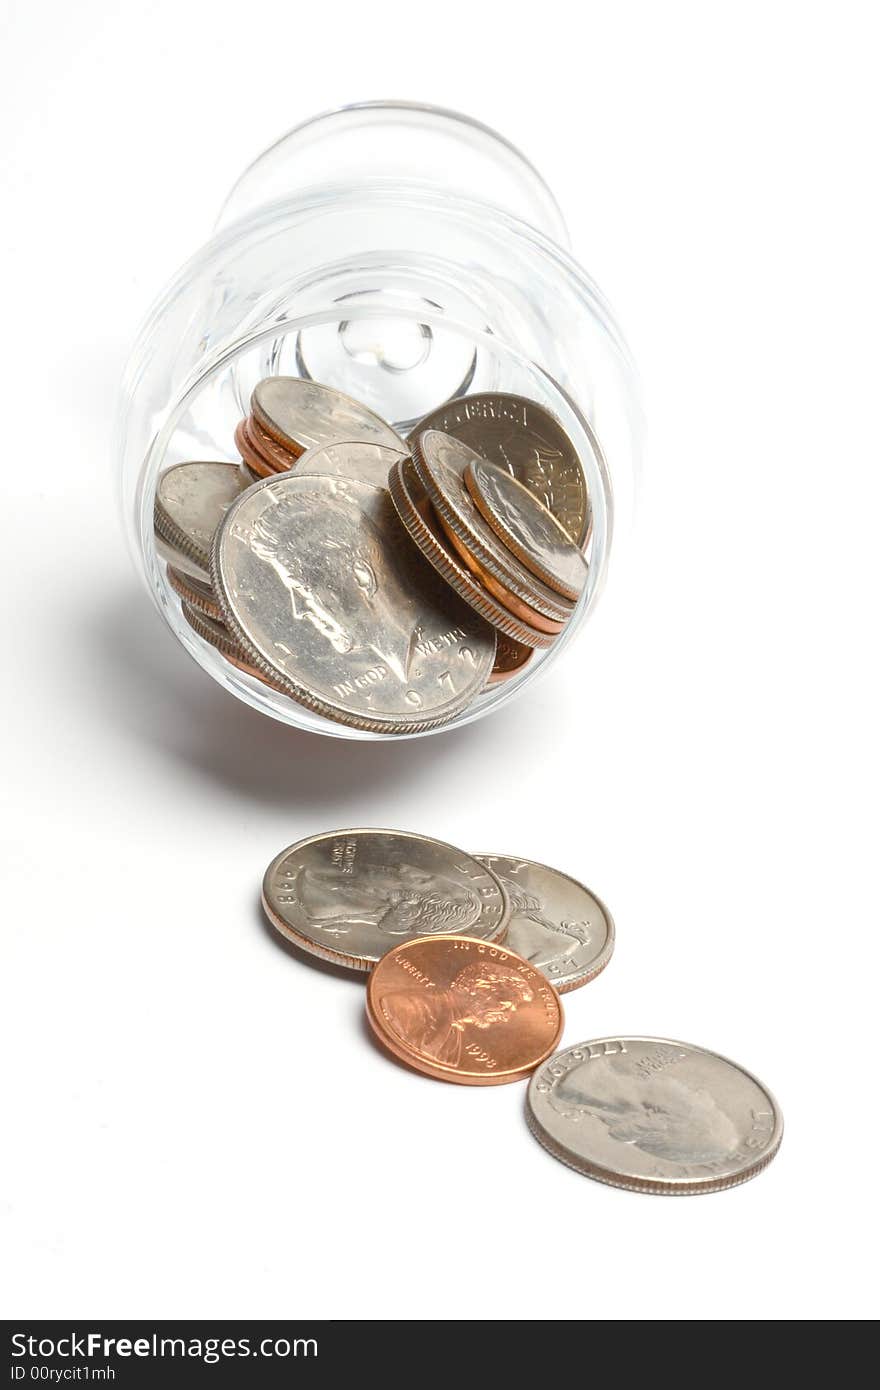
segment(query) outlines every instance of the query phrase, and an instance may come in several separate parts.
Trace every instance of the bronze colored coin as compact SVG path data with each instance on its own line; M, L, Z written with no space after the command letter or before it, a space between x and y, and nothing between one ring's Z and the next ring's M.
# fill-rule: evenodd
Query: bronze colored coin
M534 654L531 648L502 633L497 639L496 662L487 685L494 685L502 683L516 675L530 662Z
M497 579L494 573L481 563L480 559L472 552L442 514L437 512L438 520L449 541L460 557L483 585L507 610L520 620L541 631L555 636L563 629L564 622L551 619L529 606Z
M479 393L450 401L427 415L414 430L411 438L428 429L437 429L463 441L484 458L500 466L527 487L559 521L572 539L584 549L588 543L592 522L590 500L581 460L562 425L546 408L523 397L506 393ZM584 426L601 474L605 474L607 468L596 438L584 421Z
M435 1078L470 1085L502 1084L524 1079L554 1051L563 1030L563 1009L558 993L545 977L522 957L500 945L466 936L417 938L389 950L376 965L367 982L367 1019L386 1048L413 1068Z
M286 447L263 429L252 413L245 421L245 433L250 444L276 472L286 472L293 466L299 456L297 452Z
M211 618L216 622L222 623L222 612L211 588L192 577L176 569L170 563L166 568L167 577L170 585L183 601L191 607Z
M253 482L261 481L263 476L250 466L243 457L240 464L240 470L246 486L250 486Z
M235 428L234 439L235 445L249 471L255 476L254 480L276 476L276 471L252 445L248 437L246 427L246 420L241 420Z
M479 511L508 549L512 551L532 573L555 591L572 601L578 600L586 582L588 570L584 556L558 521L530 490L502 469L482 459L473 458L465 470L465 483Z
M508 610L498 603L470 570L460 563L447 541L425 490L410 459L406 458L394 465L389 472L388 489L401 520L425 557L462 598L501 633L532 648L545 648L551 646L553 638L531 626L517 621Z
M465 469L480 456L462 442L435 430L423 432L412 446L413 463L445 530L456 537L459 554L464 548L495 581L518 600L553 622L563 624L573 612L574 604L535 576L502 541L478 510L465 483Z

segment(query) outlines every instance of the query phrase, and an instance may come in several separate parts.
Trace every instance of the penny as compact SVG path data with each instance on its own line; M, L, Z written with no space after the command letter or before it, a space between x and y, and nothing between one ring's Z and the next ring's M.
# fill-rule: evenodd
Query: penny
M534 654L532 649L505 634L499 634L497 640L496 659L488 684L495 685L504 682L518 674L531 660Z
M313 836L284 849L265 870L261 899L270 921L282 935L311 954L360 970L369 970L390 949L411 938L463 932L491 942L504 934L510 911L505 891L493 873L469 855L444 842L411 833L386 830L354 829Z
M249 662L244 652L240 649L223 623L214 618L185 601L181 606L184 617L195 632L205 641L212 646L231 664L282 694L287 694Z
M584 547L588 541L592 522L589 496L583 468L574 446L559 421L545 408L523 397L504 393L482 393L448 402L425 417L410 435L411 440L425 430L436 429L461 440L484 458L500 466L529 489L557 519L575 542ZM597 441L588 429L588 434L602 472L605 467Z
M564 621L551 619L524 602L518 595L497 579L491 569L482 564L478 556L472 552L442 514L438 513L438 522L452 547L483 586L515 617L530 626L551 635L557 635L565 625Z
M497 466L475 456L465 471L465 482L480 513L504 543L532 573L566 598L575 601L579 598L587 578L587 565L582 553L562 526L528 488Z
M447 541L426 492L410 459L402 459L390 472L388 482L389 491L399 516L424 556L463 599L504 635L533 649L551 646L553 638L529 625L516 620L479 581L470 569L460 563Z
M355 479L300 474L296 470L251 486L230 509L216 537L212 559L212 583L228 627L255 666L308 707L329 718L364 729L392 733L416 732L442 724L464 709L483 688L495 662L495 632L423 560L402 525L387 491Z
M465 444L436 430L428 430L412 444L412 460L445 531L468 564L468 556L479 564L481 578L488 574L521 602L555 623L562 625L573 612L573 604L532 574L507 547L477 509L464 480L465 469L479 457Z
M501 1084L523 1079L554 1050L563 1029L563 1011L559 996L543 975L512 950L462 934L444 938L418 939L390 948L378 963L367 981L367 1015L374 1032L391 1052L417 1070L438 1079L473 1085Z
M222 614L212 590L207 585L168 564L166 568L167 576L169 583L176 593L191 607L218 622L222 622Z
M575 989L594 979L608 964L614 949L615 929L610 913L601 901L580 882L550 867L517 857L481 854L476 857L501 880L511 901L512 913L505 942L545 975L560 993Z
M246 421L242 420L237 425L234 434L234 442L244 464L252 475L251 481L274 476L278 470L274 469L252 445L248 437L246 429Z
M257 424L278 442L298 455L313 446L341 440L359 439L406 451L405 443L392 427L361 403L332 388L299 378L275 376L266 378L257 384L252 395L251 408Z
M535 1074L528 1089L527 1119L534 1136L560 1161L601 1182L649 1193L679 1195L723 1190L752 1178L774 1158L782 1139L783 1121L779 1106L763 1083L737 1064L708 1050L667 1039L626 1036L588 1041L560 1052Z
M209 567L212 542L219 523L235 499L241 495L245 485L238 465L233 463L199 461L177 464L165 471L158 480L154 504L154 524L156 530L168 544L190 558L205 573Z
M277 442L272 435L265 431L251 413L244 421L244 431L251 448L271 467L277 472L287 472L295 463L299 454Z
M335 476L355 478L385 488L391 466L407 456L403 451L384 445L360 441L340 441L335 443L316 446L308 450L299 457L296 466L298 474L330 474Z

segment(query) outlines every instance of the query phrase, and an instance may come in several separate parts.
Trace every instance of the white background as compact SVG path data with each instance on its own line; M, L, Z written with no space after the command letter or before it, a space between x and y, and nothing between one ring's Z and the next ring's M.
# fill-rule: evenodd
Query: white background
M4 997L7 1138L1 1192L7 1315L796 1319L867 1316L877 1145L877 824L878 278L876 38L867 4L544 4L280 3L6 3L0 80L3 450ZM650 431L640 528L583 638L533 694L476 728L397 746L355 746L293 734L241 706L189 662L136 584L115 513L110 442L119 373L138 321L172 272L207 236L225 192L246 163L288 126L337 102L403 96L459 107L503 130L543 171L566 211L576 252L613 302L642 372ZM567 998L566 1042L628 1030L669 1035L710 1046L754 1069L780 1097L788 1128L779 1159L755 1182L714 1197L666 1202L601 1187L556 1164L525 1131L522 1087L460 1088L423 1080L386 1060L364 1034L362 982L301 964L263 927L257 903L262 868L282 845L319 829L384 823L551 862L591 884L618 920L618 952L603 977Z

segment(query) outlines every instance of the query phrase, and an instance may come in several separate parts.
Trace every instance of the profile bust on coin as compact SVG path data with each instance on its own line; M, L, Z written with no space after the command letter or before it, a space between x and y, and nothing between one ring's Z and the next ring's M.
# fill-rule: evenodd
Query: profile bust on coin
M509 1022L521 1004L530 1004L535 995L527 979L516 967L481 959L466 966L455 976L447 989L427 991L422 988L400 990L384 995L380 1007L385 1021L410 1047L427 1056L450 1066L459 1066L469 1027L481 1030Z
M311 927L332 936L345 935L362 926L373 926L390 936L417 935L468 931L481 917L481 904L477 893L467 885L439 873L429 874L406 862L394 866L372 865L355 877L333 868L303 867L287 890L297 895L301 908Z

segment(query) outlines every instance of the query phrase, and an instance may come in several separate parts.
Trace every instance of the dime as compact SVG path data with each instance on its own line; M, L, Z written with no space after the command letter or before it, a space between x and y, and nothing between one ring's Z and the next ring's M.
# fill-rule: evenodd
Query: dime
M588 543L591 526L591 508L584 471L577 453L561 424L543 407L523 397L504 393L482 393L448 402L424 418L410 435L411 440L425 430L436 429L463 441L484 458L499 465L528 488L560 522L574 541L583 547ZM587 431L603 471L604 465L596 440Z
M299 474L327 474L358 479L376 486L386 488L390 467L407 456L402 450L379 444L359 441L339 441L329 444L316 446L308 450L299 457L296 467Z
M519 673L531 660L534 654L531 648L503 634L499 634L497 641L495 666L487 684L495 685L506 681Z
M297 455L316 445L342 440L361 439L405 451L406 444L387 423L361 403L332 388L299 378L275 376L260 381L252 394L251 408L257 424L277 441Z
M170 564L166 566L167 577L170 585L181 598L191 607L211 618L216 622L222 622L222 614L213 592L208 585L202 583L197 579L177 570Z
M269 919L281 934L313 955L361 970L369 970L388 950L410 938L465 932L483 940L495 940L504 933L511 910L504 890L492 871L449 844L415 834L385 830L354 829L313 836L284 849L270 864L263 879L262 900Z
M531 491L502 469L476 456L465 469L465 482L480 513L504 543L530 571L553 589L572 601L579 598L587 577L587 565L583 555L562 526L534 495Z
M659 1194L683 1195L724 1189L751 1179L774 1158L782 1138L782 1114L772 1095L755 1077L731 1061L701 1048L661 1038L619 1037L586 1042L560 1052L534 1075L527 1093L527 1120L534 1135L555 1157L586 1175L615 1186Z
M230 509L214 543L211 580L229 628L256 666L306 706L340 722L378 732L413 733L442 724L464 709L483 688L495 662L495 632L425 564L403 528L387 491L354 479L299 474L297 470L251 486Z
M514 952L461 934L445 938L421 938L387 950L367 981L367 1013L370 1024L386 1048L414 1068L435 1078L466 1084L500 1084L524 1078L551 1053L563 1030L563 1010L558 994L541 973Z
M191 559L205 573L209 568L212 542L219 523L232 503L243 491L245 484L238 465L233 463L197 461L174 465L160 476L157 486L154 505L154 524L156 530L168 544Z
M514 950L543 972L560 993L575 989L594 979L608 964L614 949L615 931L611 916L604 904L582 884L557 870L525 859L496 855L477 855L478 859L494 872L504 885L512 904L512 913L505 942Z
M521 603L553 623L557 632L573 612L573 604L532 574L507 547L485 520L477 508L465 483L464 475L468 465L479 458L467 445L438 431L430 430L419 436L412 446L413 463L447 535L470 568L478 567L478 574L485 584L488 578Z
M403 459L390 470L388 487L397 512L410 535L433 566L466 602L511 640L523 643L530 649L549 647L552 643L552 637L516 619L493 596L468 568L459 562L446 540L427 494L410 459Z

